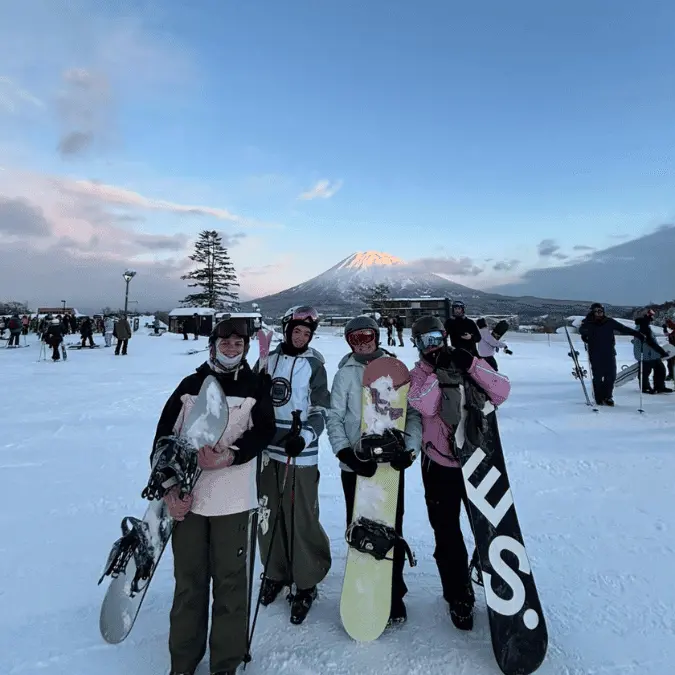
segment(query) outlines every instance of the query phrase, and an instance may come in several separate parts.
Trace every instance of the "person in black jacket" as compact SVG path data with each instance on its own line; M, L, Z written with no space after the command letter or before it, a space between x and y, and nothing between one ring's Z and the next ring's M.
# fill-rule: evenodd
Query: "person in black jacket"
M615 319L606 315L604 306L600 303L595 303L591 306L589 314L582 321L579 332L588 352L592 372L594 395L597 405L614 406L613 390L617 372L615 343L615 333L632 336L647 343L658 352L664 352L651 336L646 336L624 325Z
M61 359L59 348L63 340L63 331L60 320L55 318L45 325L45 330L42 339L45 343L51 347L53 351L52 358L53 361L58 361Z
M452 314L446 321L444 327L451 344L455 349L464 349L474 356L478 357L477 345L481 340L481 335L476 323L465 315L465 304L461 301L453 301L451 308Z
M258 501L257 482L260 456L275 435L276 427L269 375L254 374L246 360L250 337L245 320L228 319L217 323L209 338L209 358L195 372L183 379L166 403L158 422L153 449L161 438L179 433L207 376L214 375L223 389L229 409L228 425L215 447L198 448L199 463L202 472L191 494L181 499L174 488L164 497L170 514L177 521L172 534L175 588L170 618L169 646L172 675L194 673L205 654L208 640L210 651L210 672L215 675L227 675L234 672L246 655L250 587L254 554L251 548L255 536ZM208 635L209 615L209 597L211 582L213 586L210 640Z

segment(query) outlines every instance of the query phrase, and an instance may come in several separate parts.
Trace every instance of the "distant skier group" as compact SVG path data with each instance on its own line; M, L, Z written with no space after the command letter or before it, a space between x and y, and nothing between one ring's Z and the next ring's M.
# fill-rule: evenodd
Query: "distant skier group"
M463 391L477 387L497 406L506 399L511 385L477 355L487 333L465 316L463 303L454 303L452 316L444 326L438 317L422 316L412 326L412 338L420 357L410 375L404 433L361 434L363 374L368 365L391 354L380 345L380 327L371 316L357 316L345 326L344 336L350 351L341 359L330 389L324 359L310 344L319 324L318 312L312 307L291 307L282 318L282 342L251 369L246 359L252 337L245 319L229 318L216 324L209 338L209 358L179 384L164 406L156 430L154 449L162 438L178 433L206 377L214 374L224 391L230 410L228 427L216 445L199 448L199 464L203 472L192 492L182 498L175 487L163 497L176 524L172 538L175 590L170 617L169 649L172 675L193 674L210 646L210 672L214 675L232 675L250 649L249 623L251 611L252 567L250 560L257 539L264 571L259 593L260 606L270 605L287 586L291 624L302 624L332 563L330 541L319 518L319 439L325 430L340 465L347 526L352 521L357 477L372 477L378 468L372 451L385 449L391 465L399 474L395 532L400 538L395 545L389 619L392 624L406 621L403 538L404 474L420 454L426 506L436 545L434 555L451 619L457 629L472 630L474 600L468 555L460 525L460 509L467 496L456 451L455 431L460 423ZM489 359L503 343L487 338L483 347ZM211 630L208 638L209 588L212 583ZM481 427L481 409L473 422Z

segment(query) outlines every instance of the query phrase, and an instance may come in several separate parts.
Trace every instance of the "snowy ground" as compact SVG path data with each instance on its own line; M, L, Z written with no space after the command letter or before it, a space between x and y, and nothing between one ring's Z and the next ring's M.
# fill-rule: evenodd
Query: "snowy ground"
M36 362L40 346L0 351L2 425L0 429L0 469L4 486L0 519L0 674L5 675L121 675L156 675L168 668L167 633L173 582L170 554L164 558L131 636L119 646L106 645L98 633L98 614L105 587L96 584L123 515L141 515L145 505L139 494L147 479L150 444L161 407L179 380L201 362L205 354L185 355L186 350L206 344L169 334L156 339L142 328L130 342L128 357L114 356L111 349L70 351L67 363ZM637 414L639 397L636 381L616 391L617 408L595 414L584 406L579 383L573 379L564 336L509 335L515 355L500 357L501 369L513 379L513 395L500 411L500 424L515 501L548 624L551 645L541 675L667 675L675 662L675 584L671 583L675 525L672 490L675 467L675 394L645 398L645 415ZM388 631L374 644L353 643L339 624L339 594L345 557L343 500L336 461L323 437L321 461L321 518L332 540L334 565L304 626L289 625L287 604L281 601L261 611L249 673L290 675L369 674L486 675L499 673L492 655L483 598L479 596L475 631L467 635L454 630L442 602L418 466L407 473L405 533L418 559L418 567L407 571L409 623ZM330 379L345 348L344 342L330 328L320 333L314 345L326 354ZM619 339L619 364L632 362L631 344ZM415 353L409 345L397 352L410 367ZM250 357L252 363L258 351L254 341Z

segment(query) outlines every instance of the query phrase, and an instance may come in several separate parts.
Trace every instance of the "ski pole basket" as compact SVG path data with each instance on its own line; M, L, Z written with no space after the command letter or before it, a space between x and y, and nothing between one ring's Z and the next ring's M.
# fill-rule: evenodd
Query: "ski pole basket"
M403 545L411 567L417 566L416 559L405 539L396 533L394 528L382 523L362 517L358 517L347 528L345 537L349 546L361 552L372 556L377 560L386 560L393 561L393 557L389 558L387 555L392 549L398 541Z

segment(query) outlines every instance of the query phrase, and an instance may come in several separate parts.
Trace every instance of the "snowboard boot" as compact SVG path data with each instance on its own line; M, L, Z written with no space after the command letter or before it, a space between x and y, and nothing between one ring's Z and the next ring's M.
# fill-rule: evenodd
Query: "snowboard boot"
M479 561L477 548L475 548L472 557L469 567L469 576L472 582L479 586L483 586L482 574Z
M285 585L283 582L276 581L264 576L261 587L260 596L260 601L262 606L267 606L275 600Z
M469 631L473 629L473 611L475 598L470 581L465 588L457 596L448 602L451 619L455 627L460 630Z
M614 398L607 398L606 400L605 398L604 404L610 407L614 407L615 403L613 399Z
M407 610L404 602L402 598L393 598L392 601L388 625L399 624L406 622L407 618Z
M668 393L672 393L673 391L674 390L666 387L662 387L664 388L658 389L657 388L656 393L659 394Z
M311 607L314 600L317 596L317 591L316 586L308 589L297 589L294 595L290 594L288 599L291 604L291 611L290 622L295 625L303 623Z

